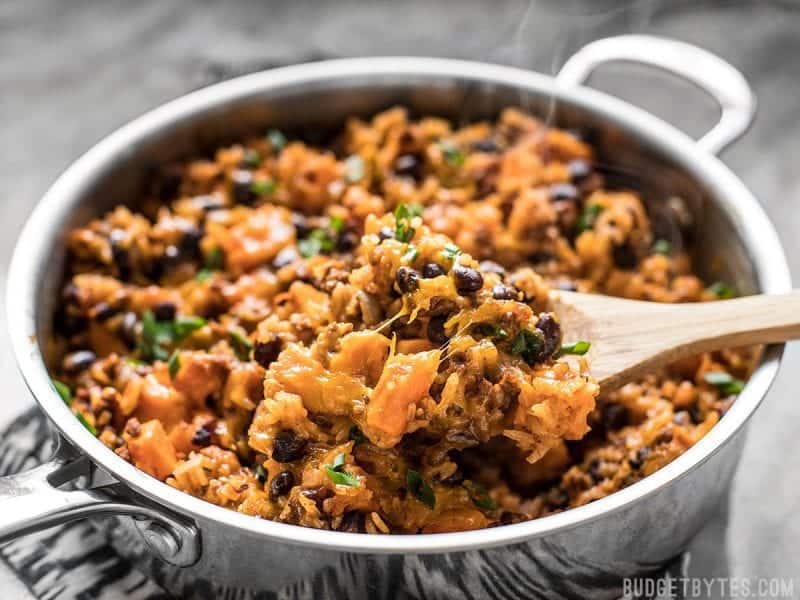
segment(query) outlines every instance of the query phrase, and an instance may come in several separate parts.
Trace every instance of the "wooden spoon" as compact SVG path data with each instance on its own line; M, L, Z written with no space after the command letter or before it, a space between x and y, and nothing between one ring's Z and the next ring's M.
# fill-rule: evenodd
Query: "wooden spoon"
M587 356L591 372L604 390L612 390L648 372L682 358L705 352L750 345L778 343L800 338L800 290L781 295L758 295L714 302L678 304L668 304L630 300L591 294L558 291L553 294L555 310L565 333L565 342L585 340L592 344Z

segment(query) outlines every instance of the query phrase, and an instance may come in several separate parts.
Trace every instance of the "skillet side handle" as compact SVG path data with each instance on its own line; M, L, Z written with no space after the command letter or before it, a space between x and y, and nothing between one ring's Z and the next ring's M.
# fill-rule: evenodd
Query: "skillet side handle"
M567 61L557 75L557 80L560 84L571 86L583 84L597 67L611 62L626 62L655 67L690 81L716 100L721 109L720 121L698 141L698 145L712 154L718 154L747 131L755 116L756 102L754 92L741 72L718 56L691 44L647 35L624 35L597 40L583 47Z
M97 515L131 516L149 548L164 561L177 566L190 566L200 558L200 536L194 525L183 522L149 506L115 496L102 488L71 490L60 490L58 486L90 473L91 466L88 460L81 458L74 458L63 442L55 455L50 461L30 470L0 478L0 544L24 535L75 520Z

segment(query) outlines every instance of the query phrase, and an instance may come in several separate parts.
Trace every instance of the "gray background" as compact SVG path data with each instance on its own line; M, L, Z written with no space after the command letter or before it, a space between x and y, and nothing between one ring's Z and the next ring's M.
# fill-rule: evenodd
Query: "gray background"
M800 6L790 1L564 1L554 0L497 2L473 0L430 2L399 1L273 2L84 2L57 0L0 0L0 282L5 288L5 272L15 238L30 209L60 171L95 142L130 119L167 100L214 81L271 66L330 57L388 54L448 56L509 64L554 73L570 53L588 41L608 35L631 32L666 35L701 45L721 55L745 72L759 98L759 116L751 131L724 155L724 159L764 203L785 244L795 278L800 272L800 215L795 205L800 192L800 168L796 152L800 130ZM691 548L691 573L704 576L797 577L794 592L800 596L800 436L796 435L800 414L793 381L800 366L798 347L790 344L778 383L752 423L745 453L728 503ZM636 69L609 68L594 78L593 84L645 106L693 135L700 135L716 118L716 109L700 93L684 84ZM0 427L32 402L16 370L5 331L5 309L0 312L0 373L4 373Z

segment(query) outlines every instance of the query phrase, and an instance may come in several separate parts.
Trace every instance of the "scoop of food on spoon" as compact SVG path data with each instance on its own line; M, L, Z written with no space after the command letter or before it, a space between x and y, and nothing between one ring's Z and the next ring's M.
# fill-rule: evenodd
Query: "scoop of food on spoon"
M657 368L685 357L705 352L750 345L778 343L800 338L800 290L778 295L758 295L707 303L667 304L623 299L598 295L559 291L552 294L555 310L564 329L572 338L591 341L591 347L587 355L592 373L603 391L613 390Z

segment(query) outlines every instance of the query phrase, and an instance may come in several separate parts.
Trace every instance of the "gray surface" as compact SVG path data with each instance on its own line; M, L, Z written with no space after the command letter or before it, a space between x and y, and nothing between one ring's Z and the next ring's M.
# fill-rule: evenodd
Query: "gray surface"
M761 106L755 127L723 157L765 204L785 243L794 275L800 274L800 213L793 204L800 190L795 150L800 129L797 95L800 90L800 11L789 2L560 2L556 0L498 2L471 0L440 2L251 2L215 4L187 2L67 2L56 0L6 0L0 3L0 112L3 150L0 160L0 281L4 284L5 270L16 234L37 197L68 163L117 126L166 100L217 79L273 65L328 57L386 54L413 54L472 58L553 72L581 43L607 35L634 31L667 35L698 44L722 55L744 71L756 90ZM791 388L800 360L798 348L790 346L779 382L754 420L730 502L693 547L691 572L702 576L800 577L800 518L800 474L798 470L800 407ZM611 69L597 77L597 86L638 102L693 134L700 134L716 114L705 99L687 86L635 70ZM0 422L5 422L30 402L3 333L0 355L6 398L0 409Z

